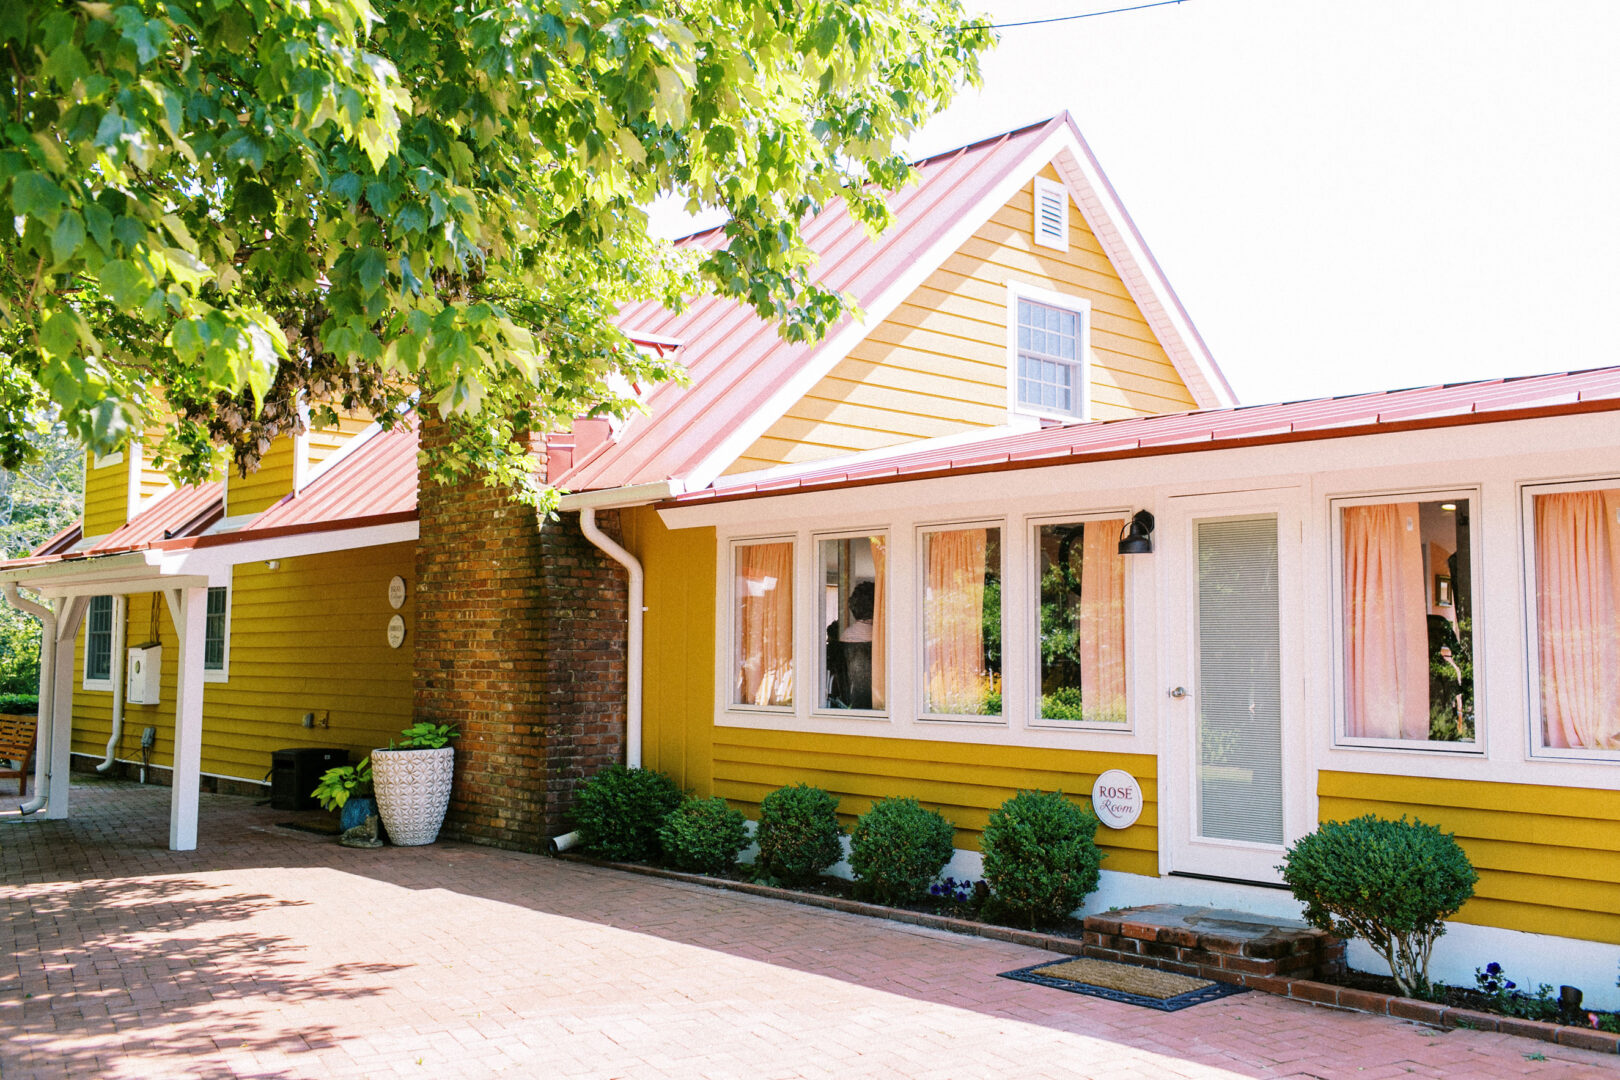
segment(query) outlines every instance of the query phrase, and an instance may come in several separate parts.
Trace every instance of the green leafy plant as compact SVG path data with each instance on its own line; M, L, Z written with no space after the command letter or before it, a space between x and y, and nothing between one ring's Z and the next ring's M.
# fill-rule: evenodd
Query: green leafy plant
M572 812L585 850L604 858L623 861L652 861L661 853L659 831L667 816L682 804L683 794L669 775L652 770L611 765L604 768L580 787Z
M954 827L939 812L925 808L912 797L878 800L867 813L859 818L852 832L849 861L856 880L858 893L880 903L908 903L921 899L954 853Z
M372 779L370 757L362 759L357 765L347 765L335 767L324 772L317 786L311 793L319 802L323 809L330 811L342 809L351 797L370 797L372 793Z
M981 839L985 878L992 891L992 911L1001 917L1033 926L1058 922L1068 916L1099 885L1103 854L1094 841L1099 822L1092 810L1078 806L1059 792L1022 791L991 813Z
M843 856L841 840L845 831L837 819L838 800L825 790L805 784L775 790L763 798L756 839L760 848L755 871L762 876L791 885L808 884Z
M39 704L37 696L33 694L18 694L0 694L0 714L13 715L37 715Z
M674 868L697 873L714 874L728 870L736 861L737 855L748 843L745 817L741 812L731 808L722 797L688 798L666 816L658 831L664 861Z
M1428 997L1433 992L1427 969L1434 942L1445 933L1445 923L1473 894L1477 873L1452 835L1419 821L1392 821L1368 815L1346 822L1327 822L1289 847L1279 871L1297 899L1305 905L1304 918L1313 926L1343 938L1360 937L1385 959L1402 994Z
M1500 963L1492 962L1481 968L1476 968L1476 986L1479 992L1489 1000L1490 1010L1508 1016L1541 1021L1557 1021L1560 1015L1560 1006L1551 984L1540 984L1532 994L1519 989L1516 982L1510 979Z
M445 747L452 738L457 738L459 734L454 725L420 721L403 729L398 743L390 742L390 749L437 749Z

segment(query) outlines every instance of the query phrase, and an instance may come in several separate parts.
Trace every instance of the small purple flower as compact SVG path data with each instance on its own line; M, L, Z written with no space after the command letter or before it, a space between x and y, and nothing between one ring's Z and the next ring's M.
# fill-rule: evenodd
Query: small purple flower
M1501 974L1502 970L1500 963L1496 962L1491 962L1487 964L1485 969L1486 973L1493 976Z

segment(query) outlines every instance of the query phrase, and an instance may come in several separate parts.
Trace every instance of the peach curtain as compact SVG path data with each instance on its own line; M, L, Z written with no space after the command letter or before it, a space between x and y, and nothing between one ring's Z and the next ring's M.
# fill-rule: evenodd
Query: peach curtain
M1535 498L1537 605L1541 701L1545 745L1557 748L1620 750L1620 601L1615 594L1620 581L1620 491L1602 490L1545 494Z
M1429 688L1426 583L1424 579L1419 505L1415 502L1344 508L1342 519L1344 576L1347 706L1346 732L1350 737L1425 740L1429 738Z
M887 598L886 567L886 539L882 537L870 537L871 553L874 565L874 586L871 653L871 702L873 710L884 710L886 706Z
M1118 539L1125 526L1123 519L1084 524L1080 616L1080 657L1083 709L1086 720L1126 722L1125 620L1124 615L1125 558L1118 553Z
M737 621L737 704L779 706L792 705L793 679L792 543L766 543L741 546L736 549Z
M925 712L981 714L988 684L984 667L982 623L988 538L986 529L963 529L926 533L925 656L926 689Z

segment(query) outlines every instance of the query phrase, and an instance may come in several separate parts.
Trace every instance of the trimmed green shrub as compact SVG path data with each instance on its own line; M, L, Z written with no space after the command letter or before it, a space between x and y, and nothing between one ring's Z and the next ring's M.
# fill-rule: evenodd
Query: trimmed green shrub
M683 794L670 777L658 771L612 765L602 769L580 788L572 813L584 849L603 858L624 861L651 861L659 855L659 830L666 816L682 803Z
M921 899L954 853L952 824L936 811L926 809L914 798L897 798L878 801L857 822L851 834L850 864L857 882L856 892L879 903L907 903Z
M759 847L756 869L762 876L792 885L807 884L842 857L841 838L844 832L836 817L838 802L828 791L805 784L775 790L763 798L756 837Z
M1311 925L1342 938L1361 937L1386 960L1402 995L1430 995L1429 959L1435 941L1445 933L1445 922L1472 896L1478 875L1452 835L1417 821L1392 821L1368 815L1346 822L1327 822L1289 847L1279 871L1297 899L1305 904L1304 917Z
M1099 885L1103 854L1093 840L1099 823L1094 813L1071 802L1061 792L1049 793L1022 791L991 813L981 839L985 878L991 888L994 913L1033 927L1062 921Z
M0 714L28 716L38 714L38 697L32 693L27 694L0 694Z
M728 806L724 798L713 797L705 799L688 798L666 816L658 832L665 862L677 869L704 874L720 873L734 865L738 854L748 843L744 814Z

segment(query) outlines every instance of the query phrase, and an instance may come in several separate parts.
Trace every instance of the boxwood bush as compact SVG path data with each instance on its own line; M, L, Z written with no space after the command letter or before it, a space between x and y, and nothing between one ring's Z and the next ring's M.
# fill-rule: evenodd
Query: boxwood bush
M729 869L748 842L744 814L730 807L722 797L688 798L666 816L658 832L664 859L673 868L697 873L716 874Z
M850 864L857 882L856 893L880 903L901 904L921 899L954 853L952 824L936 811L926 809L914 798L892 798L876 802L868 813L859 818L851 834Z
M581 845L586 851L604 858L625 861L651 861L659 856L659 830L666 816L682 803L683 794L672 779L664 773L612 764L602 769L581 787L571 814L581 835Z
M1289 848L1279 869L1295 897L1305 905L1304 918L1313 926L1343 938L1360 936L1385 959L1402 994L1428 997L1432 991L1427 969L1434 942L1445 933L1445 920L1456 913L1473 894L1478 875L1452 835L1418 821L1392 821L1367 814L1350 822L1327 822Z
M991 914L1032 927L1062 921L1099 885L1102 853L1093 840L1099 823L1092 810L1075 805L1060 792L1050 793L1022 791L991 813L981 839L985 878L992 892Z
M38 714L38 699L36 694L18 694L0 693L0 714L29 716Z
M773 791L763 798L756 838L760 850L755 870L760 876L790 885L808 884L843 856L841 838L844 832L836 816L839 801L827 791L806 783Z

